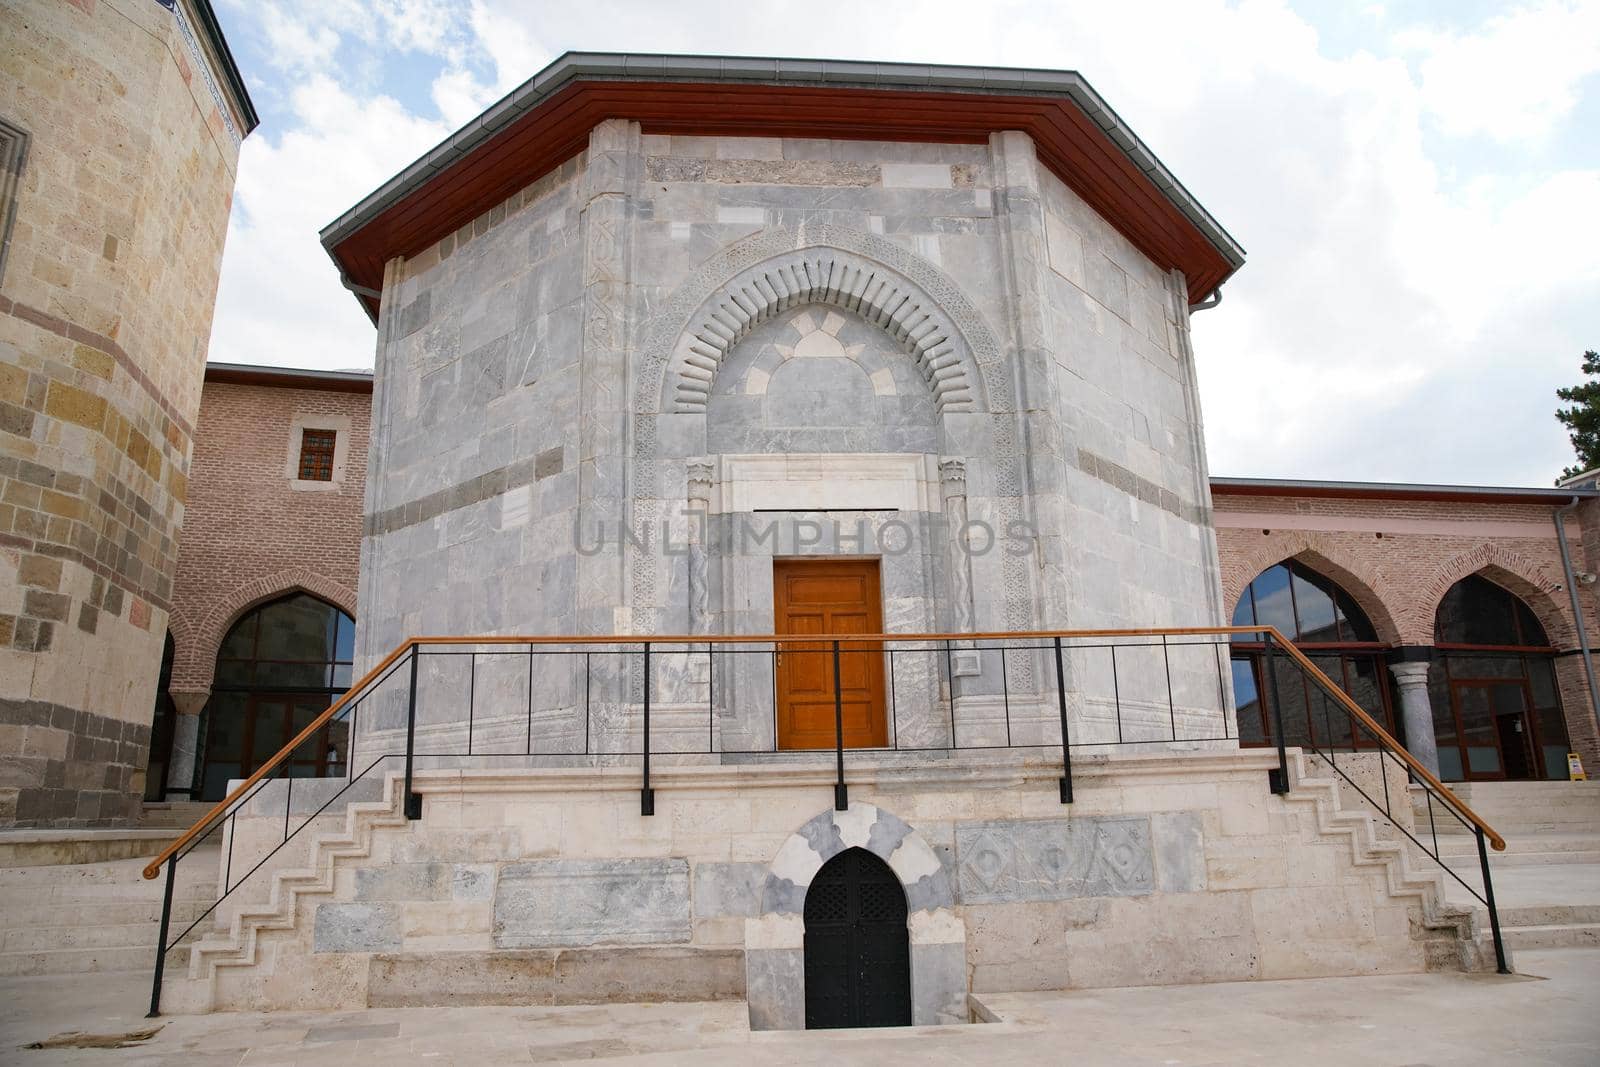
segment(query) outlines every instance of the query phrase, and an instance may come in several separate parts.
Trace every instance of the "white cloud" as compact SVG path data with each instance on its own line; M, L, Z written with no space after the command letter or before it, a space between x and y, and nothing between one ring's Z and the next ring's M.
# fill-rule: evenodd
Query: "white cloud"
M1421 101L1445 132L1455 136L1482 135L1501 141L1537 140L1546 136L1576 106L1579 84L1600 69L1600 4L1590 2L1548 2L1492 17L1474 31L1465 33L1425 29L1406 30L1396 35L1395 45L1419 58Z
M326 76L314 76L292 92L292 108L300 124L276 139L253 136L244 143L209 358L220 361L326 367L372 366L375 334L353 296L341 288L336 269L318 244L317 231L449 132L443 123L419 118L388 97L357 98Z
M301 15L288 62L318 71L294 93L295 128L258 131L246 144L212 350L213 358L333 366L371 363L372 332L316 242L316 230L565 48L810 55L1080 69L1251 253L1220 308L1195 319L1212 469L1229 474L1546 483L1568 458L1564 436L1552 417L1554 387L1575 377L1579 352L1600 342L1594 295L1600 286L1600 172L1575 166L1507 174L1426 134L1436 128L1509 140L1560 131L1595 68L1594 6L1543 4L1457 30L1393 28L1395 12L1369 19L1370 46L1337 60L1324 53L1315 27L1277 0L1081 6L1015 2L979 9L964 0L895 5L794 5L772 0L733 5L592 2L579 5L474 0L469 11L423 0L340 0ZM395 101L367 92L349 64L316 66L330 31L346 52L386 63L388 48L436 55L445 67L429 86L440 119L409 114Z

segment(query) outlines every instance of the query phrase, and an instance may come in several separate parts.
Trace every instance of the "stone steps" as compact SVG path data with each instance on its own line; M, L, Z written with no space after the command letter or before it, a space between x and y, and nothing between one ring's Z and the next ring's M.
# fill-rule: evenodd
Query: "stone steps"
M148 829L160 828L181 831L186 830L201 819L214 805L207 802L172 801L163 803L148 803L143 806L139 821L141 827Z
M59 949L54 951L0 953L0 977L138 971L153 967L155 929L152 925L149 944L132 947Z
M1559 850L1515 852L1508 851L1504 853L1490 853L1491 870L1509 867L1562 865L1573 864L1600 864L1600 850L1586 851L1563 851ZM1441 858L1446 864L1459 872L1463 869L1478 870L1479 860L1476 851L1454 853L1441 850Z
M1579 924L1557 924L1509 927L1502 924L1502 936L1506 945L1513 949L1531 949L1592 948L1600 947L1600 923L1583 923Z
M61 926L33 925L11 928L0 932L0 954L51 952L70 950L138 947L152 949L159 931L158 920L127 923L90 925L76 923Z
M0 868L0 976L24 976L146 970L152 966L165 887L164 879L145 880L141 874L145 859L118 859L100 863L36 865ZM171 937L202 916L216 899L217 850L196 851L180 867L174 890ZM197 933L207 933L209 926L203 922Z
M146 922L153 924L160 922L161 900L157 898L149 901L47 902L27 904L10 902L0 902L6 928L37 926L74 926L98 924L117 925ZM174 901L173 921L186 925L198 918L212 900Z

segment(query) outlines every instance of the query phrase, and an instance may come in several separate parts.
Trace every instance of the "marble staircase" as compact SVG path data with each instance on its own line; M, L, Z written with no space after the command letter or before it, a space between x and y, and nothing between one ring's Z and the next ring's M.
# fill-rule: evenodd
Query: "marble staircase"
M1451 788L1506 839L1506 851L1489 853L1490 866L1505 942L1512 948L1536 949L1600 947L1600 781L1577 782L1481 782L1452 784ZM1452 870L1473 889L1481 892L1481 875L1475 838L1453 819L1442 817L1435 805L1431 827L1419 790L1412 790L1418 837L1430 847L1436 829L1439 853ZM1487 924L1487 910L1452 879L1445 885L1454 903L1475 908L1483 925Z

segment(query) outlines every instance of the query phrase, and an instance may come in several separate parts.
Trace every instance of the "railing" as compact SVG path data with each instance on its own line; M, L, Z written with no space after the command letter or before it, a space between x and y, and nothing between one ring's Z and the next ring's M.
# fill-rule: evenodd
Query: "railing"
M534 767L639 761L641 815L653 815L652 759L757 761L791 749L833 750L835 807L848 807L847 753L873 756L1029 749L1061 750L1060 802L1073 802L1072 752L1148 745L1231 748L1240 740L1233 727L1227 663L1230 638L1260 635L1273 691L1280 657L1317 686L1325 719L1345 716L1353 750L1358 738L1406 773L1434 801L1477 836L1485 892L1463 885L1488 907L1501 971L1506 969L1484 843L1503 850L1504 841L1297 649L1272 628L1218 627L960 634L421 637L400 645L145 867L146 879L167 873L149 1015L158 1015L165 960L249 878L360 783L382 780L374 771L398 763L403 769L403 812L410 820L422 817L421 796L412 788L418 766L474 760ZM177 864L220 832L223 854L219 898L173 938L170 934ZM238 816L274 781L283 780L283 833L262 855L241 857L234 878ZM297 751L312 745L320 756L343 743L344 784L318 787L298 824L293 810ZM1339 745L1308 745L1388 820L1460 882L1440 857L1407 829L1391 804L1384 772L1382 804L1337 764ZM1289 791L1289 741L1279 700L1270 702L1279 765L1269 775L1274 792ZM822 733L797 728L793 708L823 708Z

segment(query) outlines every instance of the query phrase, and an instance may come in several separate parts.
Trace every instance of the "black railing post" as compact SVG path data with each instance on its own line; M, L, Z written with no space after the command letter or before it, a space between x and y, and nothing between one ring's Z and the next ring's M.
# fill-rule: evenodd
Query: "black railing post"
M835 809L841 811L848 810L848 793L844 778L844 750L842 732L842 682L840 670L840 641L834 640L832 644L836 738L836 758Z
M1267 689L1270 696L1274 734L1279 760L1279 767L1269 771L1269 782L1272 793L1285 795L1290 791L1286 747L1283 722L1276 678L1276 669L1272 635L1270 631L1265 633L1264 652L1267 670Z
M1063 753L1063 775L1059 782L1059 795L1061 804L1069 804L1073 802L1073 794L1068 717L1061 638L1057 635L1054 639L1055 670L1058 689L1058 703Z
M1484 831L1480 826L1474 826L1484 890L1484 897L1489 917L1498 973L1505 974L1512 973L1507 961L1500 923L1496 906Z
M421 796L413 791L414 746L419 647L414 644L411 649L411 656L408 701L407 726L404 772L404 815L409 820L415 821L421 818L422 811Z
M179 856L175 855L168 862L163 898L163 904L158 935L157 953L154 968L150 1004L146 1018L154 1018L159 1016L165 957L169 932L175 879L175 871Z
M651 642L643 642L643 729L642 736L643 758L643 774L641 794L641 816L654 816L654 791L650 784L650 724L651 702L651 673L650 668Z

